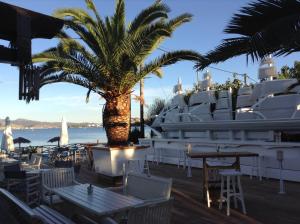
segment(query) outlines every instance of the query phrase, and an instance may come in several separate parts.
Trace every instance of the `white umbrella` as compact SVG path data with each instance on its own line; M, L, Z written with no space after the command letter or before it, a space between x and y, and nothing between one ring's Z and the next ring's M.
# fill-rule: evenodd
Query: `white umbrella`
M14 145L12 133L11 124L9 117L6 117L5 122L5 128L3 132L2 140L1 145L1 150L4 150L8 152L13 151L14 151Z
M68 128L67 123L64 117L63 116L61 126L60 139L60 143L59 141L60 146L67 145L69 140L68 135Z

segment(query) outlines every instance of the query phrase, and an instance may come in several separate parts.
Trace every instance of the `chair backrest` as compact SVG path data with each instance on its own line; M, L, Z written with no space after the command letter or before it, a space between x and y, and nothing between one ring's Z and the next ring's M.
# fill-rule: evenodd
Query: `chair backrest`
M73 167L71 168L57 168L45 171L42 171L41 176L42 174L42 184L50 188L55 188L69 186L74 184L75 177L74 175L74 171Z
M29 157L29 164L31 165L35 164L37 157L37 156L31 153L31 155Z
M37 156L33 164L34 165L38 166L40 168L42 160L42 157L41 156Z
M17 164L8 165L4 166L4 172L7 171L20 171L21 170L20 165L19 163L15 163Z
M146 174L132 173L128 173L128 175L126 179L125 188L125 192L123 193L145 200L165 199L169 199L170 197L171 190L172 184L172 179L170 178L165 178L154 176L147 176Z
M158 224L156 223L163 224L170 224L171 216L171 211L173 203L173 199L167 199L169 200L164 200L159 202L149 203L140 207L134 208L130 210L129 211L127 224Z
M21 222L25 224L31 224L48 223L41 217L36 215L32 209L9 192L7 190L0 188L0 194L1 206L4 206L5 209L8 214L13 214L13 218L18 221L22 220Z
M6 179L25 179L26 177L26 171L4 171L5 180Z

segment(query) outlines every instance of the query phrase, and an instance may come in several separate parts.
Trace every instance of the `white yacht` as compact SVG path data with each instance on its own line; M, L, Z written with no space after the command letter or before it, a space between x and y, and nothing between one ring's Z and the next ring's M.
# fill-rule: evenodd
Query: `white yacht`
M210 72L206 72L203 77L203 81L198 84L198 91L191 95L187 103L184 98L180 81L174 88L175 95L168 106L162 110L151 126L160 132L162 136L139 140L144 144L151 143L153 149L159 149L160 156L166 163L178 163L178 150L184 149L187 143L191 143L193 151L243 151L254 152L260 154L259 161L254 162L252 158L241 158L242 171L247 174L251 174L259 168L259 173L263 176L271 178L279 178L280 172L285 180L300 181L300 86L297 79L278 79L273 59L269 57L262 60L258 72L259 83L243 87L239 89L236 97L233 97L232 90L214 91ZM193 161L193 166L202 166L201 161ZM231 162L227 160L223 160L224 163Z

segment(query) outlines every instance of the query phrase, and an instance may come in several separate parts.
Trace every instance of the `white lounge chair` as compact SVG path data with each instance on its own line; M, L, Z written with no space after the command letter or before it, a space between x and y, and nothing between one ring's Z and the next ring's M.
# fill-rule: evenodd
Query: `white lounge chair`
M73 167L71 168L57 168L48 170L41 172L42 178L42 200L50 205L54 203L58 203L62 200L56 195L52 192L52 189L55 188L63 187L72 185L81 184L75 180L74 168Z

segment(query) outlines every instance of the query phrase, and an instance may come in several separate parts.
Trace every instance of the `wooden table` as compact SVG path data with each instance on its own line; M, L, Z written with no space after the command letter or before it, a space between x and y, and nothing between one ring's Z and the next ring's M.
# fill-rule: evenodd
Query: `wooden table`
M132 197L130 197L119 194L100 187L93 186L93 192L90 194L87 193L87 188L90 184L81 184L79 185L74 185L66 187L58 188L54 188L53 192L58 195L62 198L71 203L85 210L93 215L100 216L104 216L114 214L119 212L126 211L135 206L142 205L145 201Z
M240 157L258 157L259 155L260 154L249 152L192 152L186 155L192 159L202 159L203 161L203 197L204 201L206 199L208 207L210 207L209 189L208 172L209 169L233 169L240 170ZM223 165L211 166L207 164L207 158L236 158L235 162L230 165Z

